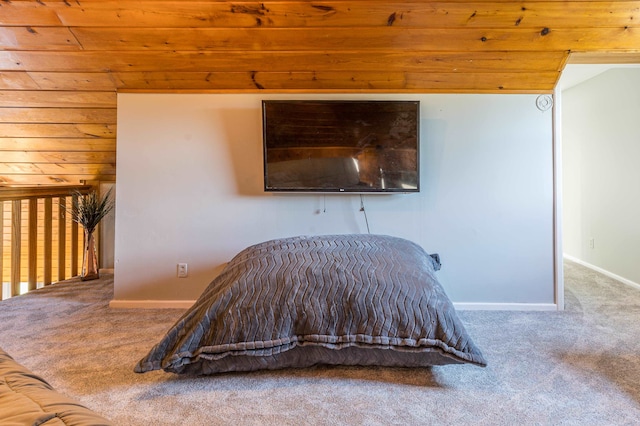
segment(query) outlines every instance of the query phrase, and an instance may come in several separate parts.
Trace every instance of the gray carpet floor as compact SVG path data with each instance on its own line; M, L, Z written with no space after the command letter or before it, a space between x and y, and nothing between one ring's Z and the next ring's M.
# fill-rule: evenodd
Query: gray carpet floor
M566 310L561 312L509 312L459 311L461 319L490 364L485 368L462 364L420 369L345 367L319 367L308 369L221 375L212 377L182 377L162 372L135 375L132 368L180 315L183 310L114 310L107 307L113 291L113 276L87 282L72 280L0 302L0 346L18 361L50 382L58 391L76 399L120 425L393 425L443 424L506 425L640 425L640 291L569 262L565 265L566 283Z

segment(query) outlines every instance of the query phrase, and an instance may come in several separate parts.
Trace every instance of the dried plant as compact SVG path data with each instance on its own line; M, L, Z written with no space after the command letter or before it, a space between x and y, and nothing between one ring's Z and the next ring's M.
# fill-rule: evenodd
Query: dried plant
M76 192L73 203L73 208L71 212L72 219L79 224L89 233L93 233L99 223L114 207L114 202L111 197L111 189L101 199L96 191L92 191L86 195Z

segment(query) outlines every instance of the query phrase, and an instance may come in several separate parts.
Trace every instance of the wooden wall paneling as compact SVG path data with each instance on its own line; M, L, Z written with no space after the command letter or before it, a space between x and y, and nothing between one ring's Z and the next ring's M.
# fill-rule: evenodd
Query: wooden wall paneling
M86 176L107 175L115 175L115 164L77 164L45 163L37 164L29 163L0 163L0 175L7 177L12 174L30 174L53 175L57 174L70 175L85 175L86 180L90 178Z
M22 210L20 200L12 201L11 240L11 289L10 293L11 297L15 296L20 294L21 272L21 224L22 220L21 216Z
M27 138L0 138L0 151L51 151L74 152L110 152L115 156L116 142L115 138L36 138L31 137Z
M92 181L115 182L115 174L113 173L103 175L99 174L94 175L82 174L68 174L64 173L46 174L19 174L3 175L0 171L0 186L23 187L28 188L41 185L77 185L81 184L85 181Z
M115 91L115 86L109 71L105 72L71 72L65 73L53 72L28 72L29 77L37 84L39 89L46 90L60 90L65 91L69 90L92 91Z
M38 222L37 218L38 214L38 205L36 197L29 199L28 234L28 290L31 291L37 289L37 262L38 258L37 247L37 238Z
M52 203L52 197L47 197L44 201L44 243L43 252L44 250L43 283L45 286L51 284L52 280L52 232L53 226Z
M77 123L79 124L60 124L38 123L34 124L30 123L25 124L7 123L0 123L0 137L7 138L34 137L73 138L101 137L112 138L116 136L115 125L107 124Z
M82 151L69 152L53 151L4 151L1 156L2 163L51 163L74 164L80 164L103 163L115 164L117 154L113 151L102 151L96 152L90 151L86 152Z
M0 71L0 90L32 90L65 91L114 91L116 88L113 80L109 72L37 72L15 71Z
M115 108L117 101L115 92L62 91L31 91L27 90L19 91L8 91L4 90L0 92L0 107L33 107L62 108Z
M40 108L6 107L0 109L0 123L12 123L16 124L33 123L52 123L59 124L63 123L76 124L81 123L94 124L98 123L109 124L116 124L117 113L115 108Z

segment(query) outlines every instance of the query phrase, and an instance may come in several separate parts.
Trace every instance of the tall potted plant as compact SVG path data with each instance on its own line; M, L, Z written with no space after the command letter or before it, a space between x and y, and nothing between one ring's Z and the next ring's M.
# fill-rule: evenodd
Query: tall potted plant
M94 233L99 223L114 207L114 203L111 197L111 188L102 198L98 194L95 190L85 195L77 193L73 203L72 215L72 219L83 227L84 231L84 240L82 268L80 277L82 281L90 280L99 278L98 264L96 251Z

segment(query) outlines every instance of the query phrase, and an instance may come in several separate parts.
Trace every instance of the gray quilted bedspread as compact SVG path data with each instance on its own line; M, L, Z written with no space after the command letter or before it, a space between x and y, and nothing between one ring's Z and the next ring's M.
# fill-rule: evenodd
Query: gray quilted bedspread
M453 306L434 274L439 264L418 245L395 236L347 235L297 237L268 241L248 248L237 254L218 277L213 280L197 301L137 365L134 371L141 372L159 369L179 373L210 374L222 372L309 366L319 364L376 365L415 367L465 362L483 366L487 364L458 318Z

